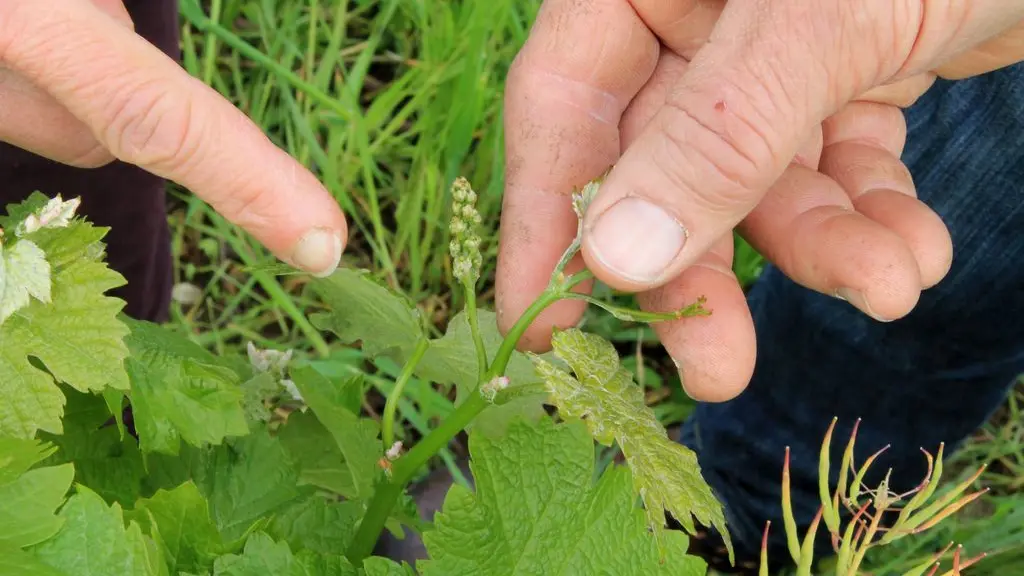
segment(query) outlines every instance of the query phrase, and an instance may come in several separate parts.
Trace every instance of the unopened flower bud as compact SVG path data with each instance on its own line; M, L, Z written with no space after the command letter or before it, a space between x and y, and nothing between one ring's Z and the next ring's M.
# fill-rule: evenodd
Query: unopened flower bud
M466 179L459 176L452 184L452 195L453 201L450 228L451 241L449 246L452 263L453 276L461 282L472 284L479 280L479 272L482 265L482 258L480 252L481 240L476 228L482 221L481 217L475 206L477 196Z

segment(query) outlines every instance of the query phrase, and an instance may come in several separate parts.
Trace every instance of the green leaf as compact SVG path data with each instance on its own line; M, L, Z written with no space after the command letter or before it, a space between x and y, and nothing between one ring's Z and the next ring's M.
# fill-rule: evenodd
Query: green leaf
M310 485L342 495L356 493L356 488L351 473L344 463L344 457L330 433L311 412L296 412L289 415L287 422L280 430L278 437L289 454L299 464L299 485Z
M139 500L128 515L128 519L135 520L158 543L169 569L174 573L178 571L203 571L212 567L215 558L227 551L220 534L211 518L208 504L194 483L187 482L169 491L161 490L150 498Z
M242 407L246 420L254 422L266 422L270 421L272 414L266 403L267 399L279 394L282 389L274 375L268 372L261 372L243 383L241 387L243 392Z
M0 228L4 229L6 234L12 234L17 228L18 224L32 213L40 210L47 204L50 199L48 196L38 191L34 191L26 198L20 202L5 206L6 216L0 216Z
M0 244L0 326L14 313L29 304L31 297L47 305L51 300L51 269L44 252L32 241L21 239L10 245Z
M230 446L219 446L203 452L190 463L188 477L193 479L209 503L213 520L227 543L242 537L255 526L266 524L267 516L282 509L304 494L297 486L298 475L295 464L290 458L279 441L264 430L258 430L248 436L235 440Z
M0 545L0 576L68 576L41 562L34 556L17 548L5 548Z
M357 576L357 570L340 554L328 556L306 551L295 556L285 542L275 542L266 533L258 532L251 535L247 540L244 551L241 555L227 555L216 559L213 576Z
M277 540L284 541L294 550L306 549L325 554L341 554L346 550L364 511L362 503L355 501L339 501L329 502L324 496L315 495L292 506L276 516L266 531Z
M0 433L21 437L33 437L38 429L56 434L62 432L60 418L65 400L54 384L54 377L80 391L101 390L107 387L125 389L129 386L122 362L129 352L123 341L128 329L117 317L123 306L123 301L104 296L105 292L124 283L123 278L100 263L84 257L53 264L53 284L50 304L33 300L0 325L0 393L8 402L8 407L0 413ZM67 236L83 227L41 230L52 236L52 249L66 248L66 252L73 252L73 242L82 242ZM46 372L30 362L28 357L35 357L45 366Z
M126 363L132 386L131 397L136 427L143 452L178 453L182 439L191 445L220 444L225 437L246 435L249 430L241 404L243 396L240 379L236 372L201 347L182 336L155 324L127 319L131 332L127 342L132 354Z
M314 291L332 311L315 315L310 319L318 329L332 331L345 343L361 342L364 353L371 358L380 355L388 356L401 363L409 358L418 341L424 337L419 314L411 304L390 290L373 282L364 271L342 268L326 278L317 280L311 284Z
M164 564L158 549L154 547L135 522L125 523L120 506L115 504L110 508L97 494L80 485L59 514L65 525L57 535L30 550L41 562L69 575L80 576L156 576L167 572L158 568Z
M598 442L610 446L613 441L617 443L633 473L635 491L641 496L647 510L649 525L656 535L664 534L664 511L668 510L690 533L694 531L691 515L704 525L712 525L722 533L732 558L732 544L726 529L723 509L702 477L696 455L683 445L670 439L650 408L646 406L641 388L634 383L630 372L622 368L613 346L601 337L574 329L556 332L553 338L553 347L556 355L570 365L576 378L535 357L535 364L547 383L550 399L564 417L584 419L592 435Z
M380 557L370 557L364 560L364 566L365 576L414 576L414 572L408 567L401 566L389 559Z
M415 370L415 374L422 379L442 384L455 384L457 389L456 404L461 404L465 397L477 387L478 372L476 352L466 313L462 311L452 318L443 337L431 341L427 351ZM492 435L499 435L504 432L508 423L518 417L537 419L545 415L543 408L544 398L537 396L518 399L505 405L489 407L474 420L471 428L479 428ZM528 358L520 352L514 352L505 372L512 387L539 383L542 381ZM495 312L478 308L477 314L481 337L489 358L493 358L504 338L498 330Z
M384 451L378 435L378 427L375 421L357 416L344 407L346 387L360 385L360 377L353 378L337 386L310 366L304 366L291 369L290 374L308 406L331 434L344 459L344 465L352 481L353 491L342 495L351 498L367 498L373 491L374 481L380 469L377 463Z
M34 466L50 457L58 449L51 444L43 442L37 439L25 439L0 436L0 484L5 484L14 481Z
M117 427L108 425L111 415L103 398L94 394L88 394L65 388L63 392L67 400L63 421L64 435L39 434L42 438L59 447L59 451L47 460L47 465L73 463L75 468L75 481L88 487L109 502L134 502L140 496L142 479L145 475L142 456L134 437L123 437Z
M544 574L549 575L651 575L696 576L705 574L705 562L685 555L689 539L679 531L664 533L665 561L660 564L657 544L647 529L644 511L636 505L629 468L610 466L594 485L595 461L593 443L584 426L576 422L558 425L545 418L535 423L514 421L501 439L473 432L470 438L471 467L477 488L475 494L457 484L450 489L440 512L435 518L435 529L423 534L430 559L416 565L423 576Z
M54 514L63 501L74 479L74 468L69 465L30 469L11 482L0 483L0 548L22 548L40 543L51 537L59 531L64 522Z

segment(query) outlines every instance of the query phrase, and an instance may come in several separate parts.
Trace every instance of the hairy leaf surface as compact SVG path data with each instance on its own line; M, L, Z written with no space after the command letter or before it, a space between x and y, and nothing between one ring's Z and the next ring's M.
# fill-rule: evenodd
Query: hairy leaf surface
M212 520L207 502L194 483L187 482L169 491L160 490L150 498L138 500L133 511L127 514L128 518L137 522L158 544L171 572L185 571L200 572L212 568L213 561L228 550Z
M646 406L641 388L634 383L630 372L622 368L614 347L601 337L574 329L557 332L553 338L554 353L572 368L576 378L535 357L535 364L547 383L551 401L556 405L563 416L583 419L596 441L606 445L617 443L632 471L635 491L643 498L651 528L656 535L664 535L664 510L668 511L690 531L695 531L691 515L704 525L712 525L722 533L731 554L732 546L726 529L723 509L702 477L696 455L682 444L670 440L651 409Z
M132 385L131 397L141 449L145 452L178 453L182 439L191 445L218 444L227 436L243 436L249 431L242 405L243 392L238 374L208 352L184 337L152 323L128 320L131 332L127 341L132 353L127 366Z
M79 485L76 495L71 496L59 514L65 524L57 535L30 550L39 561L69 576L160 576L167 573L160 551L148 537L143 534L138 524L130 521L126 526L121 507L117 503L109 507L97 494Z
M545 418L536 423L514 421L502 439L474 433L470 440L471 465L477 492L453 485L435 522L435 528L423 535L431 559L417 565L423 576L558 575L651 575L696 576L704 574L704 561L685 555L688 539L682 532L665 533L665 563L660 565L657 545L647 529L644 511L636 505L628 467L611 467L594 483L595 463L593 443L581 423L557 425Z
M65 398L54 384L54 378L80 391L99 390L106 388L127 389L129 383L122 363L129 352L123 340L129 329L117 318L125 303L104 293L124 284L124 278L99 261L103 249L99 242L106 230L75 220L67 228L45 228L27 235L8 247L0 248L5 254L4 293L19 303L0 325L0 393L7 401L6 409L0 412L0 433L25 438L33 437L38 430L54 433L62 433L61 416ZM13 213L27 215L26 204L7 208ZM50 285L48 298L44 298L43 279L44 272ZM6 229L17 225L17 219L10 217L4 220ZM30 357L38 359L42 366L29 361ZM40 262L40 253L45 254L47 260ZM24 302L26 294L36 297Z

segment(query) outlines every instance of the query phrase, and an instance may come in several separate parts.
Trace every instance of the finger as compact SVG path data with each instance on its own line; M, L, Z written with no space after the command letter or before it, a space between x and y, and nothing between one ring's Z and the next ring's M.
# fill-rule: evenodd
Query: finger
M844 189L829 177L799 164L793 164L740 226L741 233L748 242L796 283L822 293L842 297L873 318L886 321L902 317L912 309L920 296L921 282L917 262L903 238L888 228L855 211L853 203Z
M970 76L997 69L1020 60L1024 55L1021 29L1024 25L1024 3L1001 0L956 0L946 2L942 8L923 10L925 2L913 7L923 11L917 26L914 47L895 77L900 78L938 69L940 76L951 78ZM973 53L978 47L982 50L977 56Z
M671 50L661 49L656 67L648 80L632 100L622 116L620 124L620 148L623 152L633 143L663 106L674 85L681 79L689 64L684 57Z
M831 119L826 137L827 145L824 149L820 169L822 173L831 177L844 188L858 212L898 234L911 250L917 263L923 289L938 283L948 273L952 260L952 242L948 230L938 215L916 197L916 191L910 172L899 159L892 142L880 146L875 139L862 139L858 133L867 124L898 126L897 132L906 134L902 112L893 107L854 102ZM839 132L844 138L836 138Z
M69 165L82 168L93 168L105 165L115 159L94 137L89 128L75 117L55 99L20 76L0 67L0 140L38 155ZM128 29L134 29L134 23L121 0L90 0L98 9Z
M932 73L923 73L893 83L889 83L875 88L856 98L857 101L887 104L901 108L907 108L914 104L935 82L936 76Z
M499 327L505 333L547 285L556 264L577 233L577 219L571 207L570 193L605 172L619 155L619 124L624 108L647 79L655 65L659 45L625 0L597 0L585 3L568 0L546 0L538 14L530 36L508 74L505 103L506 149L506 186L501 221L496 293ZM585 308L580 302L561 302L545 311L525 334L520 347L542 351L550 345L551 327L575 324ZM582 259L577 259L572 270L582 268Z
M10 0L0 4L0 60L51 95L92 130L94 137L118 158L188 188L232 222L247 230L281 259L316 275L330 274L338 265L347 232L346 222L336 202L312 174L276 146L249 119L210 88L190 76L163 53L85 1L41 3L30 0Z
M734 398L748 385L753 372L756 354L756 341L753 323L744 294L731 268L733 244L731 233L718 242L693 266L664 286L637 296L644 309L657 312L668 312L690 305L702 296L707 298L705 306L712 314L667 322L659 322L652 325L660 340L678 366L682 383L687 394L698 401L721 402Z
M1024 60L1024 21L1004 33L981 44L968 53L953 59L934 70L938 76L951 80L956 80L987 73Z
M82 168L95 168L111 162L113 157L93 136L89 128L75 117L51 96L36 87L20 76L8 70L0 69L0 140L38 155L69 165Z
M611 172L586 216L583 252L588 266L599 279L620 290L643 290L662 285L698 259L717 240L744 218L784 170L816 125L856 94L862 93L880 77L895 72L902 60L891 52L908 54L913 41L891 37L874 29L890 30L891 18L884 27L868 18L853 18L845 7L836 6L824 11L806 4L765 0L752 7L747 3L728 4L708 44L700 51L664 106ZM835 38L861 37L869 30L878 47L835 42Z
M647 26L669 50L681 56L687 61L691 60L706 42L720 17L725 5L725 0L679 0L668 2L661 0L630 0L634 9Z
M102 12L128 28L134 30L134 24L122 0L88 0Z

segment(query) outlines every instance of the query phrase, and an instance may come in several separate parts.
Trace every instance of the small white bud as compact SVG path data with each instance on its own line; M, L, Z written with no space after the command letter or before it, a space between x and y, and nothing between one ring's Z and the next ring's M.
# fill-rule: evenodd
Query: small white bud
M400 455L404 444L400 441L395 441L391 447L386 451L386 456L388 460L393 461L397 459Z
M282 379L279 383L289 394L293 399L299 402L304 402L304 399L301 394L297 387L292 380L288 379Z
M69 224L81 202L80 198L74 198L65 202L59 194L51 199L42 208L25 218L16 230L16 236L22 236L31 233L43 228L50 228L65 227Z
M497 376L480 387L480 393L487 401L493 403L498 392L505 389L510 385L510 379L506 376Z

